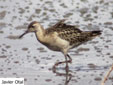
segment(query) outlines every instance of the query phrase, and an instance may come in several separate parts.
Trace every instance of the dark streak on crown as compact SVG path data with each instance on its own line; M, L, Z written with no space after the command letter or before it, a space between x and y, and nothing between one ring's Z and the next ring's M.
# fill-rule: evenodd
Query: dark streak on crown
M36 21L31 22L28 26L29 29L33 24L39 23Z

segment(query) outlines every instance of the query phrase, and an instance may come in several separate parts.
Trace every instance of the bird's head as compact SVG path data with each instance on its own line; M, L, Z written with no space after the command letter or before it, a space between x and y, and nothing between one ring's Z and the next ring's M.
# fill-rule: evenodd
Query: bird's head
M38 30L39 27L40 29L40 24L36 21L31 22L28 26L28 29L21 35L18 37L21 38L26 34L32 32L37 32Z

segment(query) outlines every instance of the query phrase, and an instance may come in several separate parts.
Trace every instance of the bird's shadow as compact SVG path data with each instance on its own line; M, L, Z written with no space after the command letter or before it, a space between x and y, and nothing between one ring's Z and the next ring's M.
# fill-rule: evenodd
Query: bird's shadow
M56 75L61 77L61 76L65 77L65 81L64 85L69 85L69 83L71 80L73 76L72 74L73 72L68 69L70 68L60 68L56 67L59 65L53 65L52 71L54 71L52 72L56 74ZM97 66L94 68L89 68L86 66L80 66L73 69L76 69L76 71L89 71L100 70L104 70L108 68L108 66ZM59 72L59 69L62 69L66 72ZM80 69L81 68L83 69Z
M57 66L55 64L52 69L53 73L54 73L59 76L64 76L65 77L65 81L64 85L69 85L69 83L72 78L72 74L70 73L69 68L65 68L64 70L66 71L63 73L57 71Z

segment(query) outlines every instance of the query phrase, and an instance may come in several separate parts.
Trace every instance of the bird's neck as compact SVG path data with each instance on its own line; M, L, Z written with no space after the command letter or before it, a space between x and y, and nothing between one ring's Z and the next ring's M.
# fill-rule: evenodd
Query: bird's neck
M35 33L36 37L38 41L43 42L45 37L45 29L41 26L39 27L38 28L38 29Z

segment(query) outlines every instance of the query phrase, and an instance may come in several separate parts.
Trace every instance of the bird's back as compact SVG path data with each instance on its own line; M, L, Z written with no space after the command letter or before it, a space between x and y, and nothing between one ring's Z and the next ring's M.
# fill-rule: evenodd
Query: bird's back
M66 20L60 20L60 21L51 27L47 29L46 30L46 34L51 34L49 33L57 32L59 34L64 34L64 35L68 33L74 33L72 32L77 33L82 31L75 26L69 25L68 25L63 22Z

